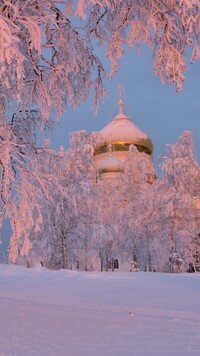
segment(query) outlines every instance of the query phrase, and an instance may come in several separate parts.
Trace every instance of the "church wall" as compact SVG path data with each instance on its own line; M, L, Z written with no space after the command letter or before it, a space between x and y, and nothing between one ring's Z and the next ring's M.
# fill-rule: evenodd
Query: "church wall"
M114 269L114 271L112 271L112 268L110 268L107 270L104 268L103 272L130 272L130 270L131 266L129 262L125 261L123 261L119 258L117 258L117 259L119 263L119 267L118 269ZM80 262L80 263L73 264L71 267L71 269L79 271L85 271L85 269L84 264ZM99 259L96 266L93 271L101 271L101 263L100 259ZM90 271L91 271L89 267L88 269Z

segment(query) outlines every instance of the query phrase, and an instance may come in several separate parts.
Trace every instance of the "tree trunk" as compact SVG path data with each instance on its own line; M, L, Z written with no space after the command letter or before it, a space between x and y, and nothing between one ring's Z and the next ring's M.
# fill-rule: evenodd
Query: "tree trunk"
M148 250L148 261L149 267L148 265L149 269L149 272L152 272L152 264L150 252Z
M88 249L87 242L87 238L85 238L85 271L88 271L88 264L87 253Z
M137 263L137 257L135 251L133 251L133 261Z
M103 258L101 255L101 253L99 257L100 257L100 268L101 272L103 272L103 268L104 264L103 261L104 263Z
M67 269L68 265L67 267L67 255L66 240L65 236L64 231L61 231L61 241L62 257L62 267L63 269Z

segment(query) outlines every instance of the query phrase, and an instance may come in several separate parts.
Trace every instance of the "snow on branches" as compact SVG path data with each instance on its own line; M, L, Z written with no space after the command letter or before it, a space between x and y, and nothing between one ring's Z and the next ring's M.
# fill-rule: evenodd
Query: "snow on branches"
M46 146L40 147L36 139L39 122L39 118L37 110L25 113L21 113L13 116L9 123L0 126L0 226L4 217L8 217L12 228L12 232L9 255L11 261L15 261L20 246L21 254L28 254L31 245L29 239L29 231L33 227L36 233L39 229L43 219L41 211L43 199L52 200L52 194L49 193L55 186L59 189L56 183L55 174L51 172L51 167L48 162L53 159L54 153ZM45 171L41 162L45 161L46 166Z
M193 45L193 52L191 58L191 63L200 57L199 47L200 19L200 4L198 0L178 0L154 1L150 0L144 1L114 0L96 1L88 0L87 2L79 1L77 14L83 17L86 11L89 12L87 24L88 31L87 34L89 38L92 36L96 38L100 44L104 43L107 47L106 54L111 63L111 76L117 69L117 64L124 51L124 45L128 44L131 48L135 43L139 50L142 42L147 44L153 51L154 55L154 71L163 81L167 80L170 84L174 82L178 91L182 88L182 83L184 79L183 72L186 68L185 59L185 52L187 47Z
M94 86L96 99L103 94L101 75L103 68L101 62L93 53L90 46L88 46L85 39L72 24L70 20L71 13L71 6L69 1L33 1L15 0L13 1L0 1L0 88L0 109L3 115L9 101L17 102L21 110L25 108L27 110L36 106L41 112L41 120L48 120L50 113L56 112L59 117L66 108L67 103L77 106L81 101L85 100L91 87Z
M76 106L88 96L90 89L94 89L96 106L99 98L104 96L105 92L102 77L105 73L102 63L95 53L95 44L105 46L106 54L111 64L111 76L117 71L118 61L123 54L126 44L131 48L135 43L139 50L140 43L146 43L153 51L155 73L160 76L162 81L167 80L170 84L175 82L177 90L181 89L184 78L183 72L186 68L185 59L185 53L188 46L193 46L192 63L200 57L199 45L200 19L200 4L198 0L177 0L154 1L107 0L97 1L89 0L85 1L61 0L30 1L26 0L0 0L0 112L4 116L9 102L15 103L18 108L27 110L37 107L41 112L41 121L48 120L50 113L62 114L68 104Z
M200 186L199 182L200 172L197 162L195 160L193 153L192 133L187 131L182 134L174 145L170 145L165 155L161 156L161 168L163 173L157 183L156 192L156 203L159 213L157 216L162 234L162 240L165 251L169 250L169 253L179 253L184 260L190 259L191 263L191 254L189 249L199 228L198 226L197 211L194 202L194 196L199 195Z
M174 185L183 189L192 195L197 195L199 188L197 182L199 182L199 168L197 163L194 157L193 148L192 132L186 130L179 138L175 144L167 146L168 149L165 154L160 157L161 161L160 166L165 176L165 182L166 186Z

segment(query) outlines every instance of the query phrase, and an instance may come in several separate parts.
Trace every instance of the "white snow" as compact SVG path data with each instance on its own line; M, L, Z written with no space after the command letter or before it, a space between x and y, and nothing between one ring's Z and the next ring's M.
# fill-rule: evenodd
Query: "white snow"
M165 355L169 356L200 355L200 274L177 274L145 273L79 272L63 270L57 271L50 271L43 268L39 265L32 269L8 265L0 265L0 356L24 355L95 356L116 356Z

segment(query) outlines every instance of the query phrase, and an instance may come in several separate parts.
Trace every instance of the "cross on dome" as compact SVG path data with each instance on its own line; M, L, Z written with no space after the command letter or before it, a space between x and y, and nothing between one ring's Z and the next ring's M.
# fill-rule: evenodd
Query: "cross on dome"
M124 93L124 88L122 84L119 84L118 87L118 91L119 99L118 103L119 111L118 115L123 115L124 117L123 108L122 93Z
M121 100L118 102L119 112L118 114L120 115L124 115L123 112L123 108L122 110L123 106L123 101Z
M118 103L119 111L117 115L117 116L114 117L114 119L120 119L118 118L123 119L121 118L125 119L129 119L128 118L123 112L123 105L122 94L123 96L125 95L124 90L124 88L122 84L119 84L118 87L118 95L119 99Z

